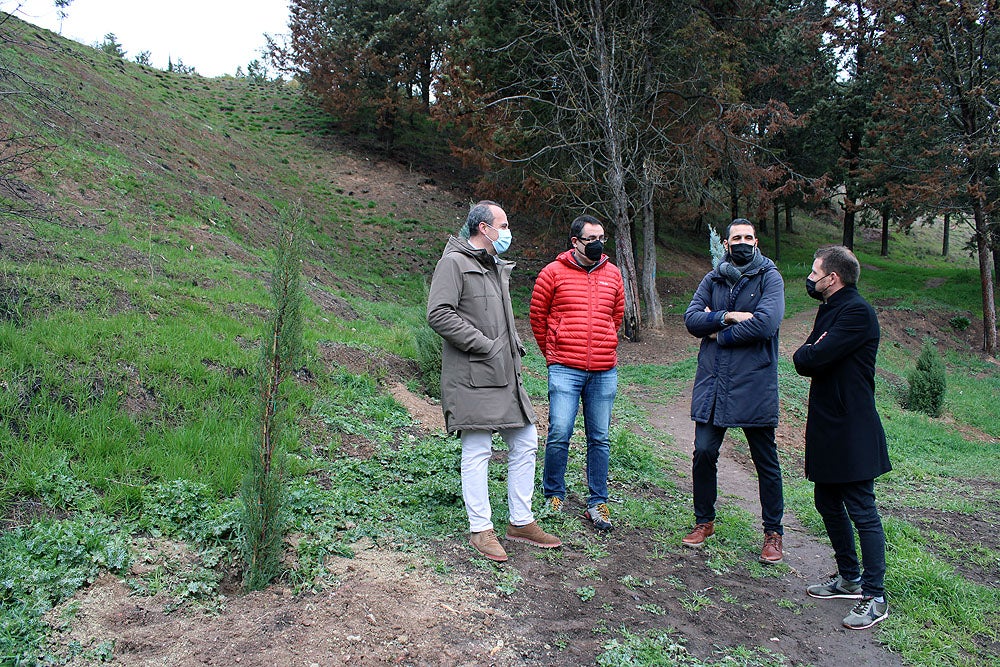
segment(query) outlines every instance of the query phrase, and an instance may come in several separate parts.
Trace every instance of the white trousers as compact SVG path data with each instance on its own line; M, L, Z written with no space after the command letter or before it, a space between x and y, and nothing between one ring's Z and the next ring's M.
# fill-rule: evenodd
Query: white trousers
M461 471L463 497L469 520L471 532L479 532L493 528L488 486L488 464L492 454L492 432L483 430L462 430L461 435L462 452ZM537 429L533 423L523 427L499 430L500 435L508 447L508 502L510 523L517 526L526 525L534 521L531 506L534 483L538 440Z

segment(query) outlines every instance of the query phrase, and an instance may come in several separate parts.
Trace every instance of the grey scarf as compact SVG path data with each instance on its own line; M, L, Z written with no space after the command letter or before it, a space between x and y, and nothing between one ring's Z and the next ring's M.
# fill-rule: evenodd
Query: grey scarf
M726 260L721 262L718 268L718 272L727 279L727 283L731 286L735 286L745 274L752 273L763 266L765 258L761 253L759 249L755 247L753 259L743 266L738 266L731 262L727 252Z

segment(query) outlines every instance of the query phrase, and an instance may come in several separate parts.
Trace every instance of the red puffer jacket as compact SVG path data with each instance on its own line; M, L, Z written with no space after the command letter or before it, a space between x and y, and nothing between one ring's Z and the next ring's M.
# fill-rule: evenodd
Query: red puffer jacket
M572 250L566 250L541 270L535 282L530 305L530 320L534 337L548 365L559 364L580 370L593 371L611 370L617 363L618 330L622 323L624 312L624 289L620 271L604 254L596 267L589 272L574 261Z

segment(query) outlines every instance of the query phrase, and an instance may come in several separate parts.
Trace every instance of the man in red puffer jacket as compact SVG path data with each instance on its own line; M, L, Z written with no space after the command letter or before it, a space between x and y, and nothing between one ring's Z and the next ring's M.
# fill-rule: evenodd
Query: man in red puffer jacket
M548 366L549 422L545 451L543 489L548 509L558 513L566 498L565 475L569 446L579 405L582 397L587 445L587 475L589 495L584 516L599 530L610 530L612 525L608 508L608 465L610 450L609 432L612 409L617 390L617 359L618 331L624 316L624 289L620 271L603 252L606 237L603 224L593 216L583 215L574 220L570 229L570 249L563 252L540 272L535 283L530 306L530 320L534 336Z

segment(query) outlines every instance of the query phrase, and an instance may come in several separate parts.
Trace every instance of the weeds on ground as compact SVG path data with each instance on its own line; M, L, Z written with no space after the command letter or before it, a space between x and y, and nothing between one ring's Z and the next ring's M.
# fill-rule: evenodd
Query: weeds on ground
M72 595L84 584L93 582L101 571L124 572L131 563L127 538L109 517L87 516L59 521L45 520L0 533L0 663L31 661L43 643L49 628L41 618L45 613Z
M690 652L683 637L670 631L653 631L642 634L635 634L622 627L620 636L605 642L597 659L597 666L602 667L717 667L723 666L744 667L769 667L788 664L784 656L758 647L747 648L743 647L728 648L718 659L700 659Z

